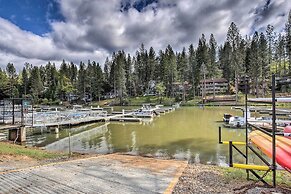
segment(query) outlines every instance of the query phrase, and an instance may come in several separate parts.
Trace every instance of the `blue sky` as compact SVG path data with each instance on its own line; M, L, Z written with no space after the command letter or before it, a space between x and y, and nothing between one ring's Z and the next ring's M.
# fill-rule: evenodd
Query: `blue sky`
M55 20L59 21L63 20L62 14L61 14L59 5L56 1L52 0L0 0L0 17L8 20L18 26L24 30L30 31L38 35L42 35L51 31L50 22L51 21Z
M203 32L208 40L211 33L213 33L218 43L225 41L227 30L231 22L235 22L239 28L242 36L252 36L255 30L264 31L269 23L274 26L276 32L283 32L288 13L291 7L291 0L221 0L217 1L209 0L0 0L0 67L4 67L9 62L13 62L20 70L25 62L35 65L44 65L49 61L60 64L62 60L71 61L77 64L81 61L94 60L102 64L106 57L110 57L112 52L122 49L133 55L143 42L146 48L152 46L155 50L164 49L169 43L177 52L192 44L196 45L199 38Z

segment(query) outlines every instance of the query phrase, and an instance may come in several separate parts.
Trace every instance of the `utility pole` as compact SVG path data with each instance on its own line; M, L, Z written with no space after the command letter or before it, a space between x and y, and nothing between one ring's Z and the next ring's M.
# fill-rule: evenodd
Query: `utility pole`
M237 70L235 70L235 86L236 100L236 105L238 102L238 81L237 74Z
M215 85L214 78L212 78L213 92L213 99L215 99Z
M203 105L205 100L206 100L206 68L204 63L202 63L202 64L201 68L202 66L203 77L204 80L202 81L204 81L203 84L202 97Z

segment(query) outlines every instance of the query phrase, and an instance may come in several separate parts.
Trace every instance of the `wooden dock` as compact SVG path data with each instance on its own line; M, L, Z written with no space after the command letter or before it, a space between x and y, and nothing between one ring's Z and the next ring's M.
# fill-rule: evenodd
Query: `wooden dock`
M94 117L90 117L82 118L74 120L73 119L69 120L62 121L58 122L44 123L34 123L32 127L52 127L69 126L76 126L84 124L92 123L97 122L107 122L111 120L112 119L121 118L123 119L119 119L124 121L129 118L122 118L131 115L132 115L132 113L128 113L124 114L118 114L105 117L105 116Z
M7 130L20 128L20 125L0 125L0 130Z
M140 122L143 120L140 118L135 118L121 117L116 117L114 118L110 118L110 121L125 122Z

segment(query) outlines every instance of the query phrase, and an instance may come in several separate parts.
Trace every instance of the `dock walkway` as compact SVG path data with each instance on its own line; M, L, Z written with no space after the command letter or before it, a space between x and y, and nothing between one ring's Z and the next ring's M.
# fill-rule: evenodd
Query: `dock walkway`
M110 121L110 119L116 118L120 118L126 116L132 115L132 113L127 113L123 114L119 114L108 116L103 116L87 117L83 118L75 119L66 120L58 122L46 122L48 123L43 122L41 123L37 123L33 124L33 127L51 127L68 126L74 126L82 124L90 123L95 122L106 121Z

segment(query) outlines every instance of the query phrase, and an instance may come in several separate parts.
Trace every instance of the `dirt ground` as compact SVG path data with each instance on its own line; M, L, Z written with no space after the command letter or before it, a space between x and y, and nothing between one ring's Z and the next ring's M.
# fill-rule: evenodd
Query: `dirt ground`
M197 164L188 164L187 168L184 171L177 184L174 189L173 193L177 194L192 193L202 194L215 193L231 193L240 194L244 193L251 194L272 194L276 193L291 194L291 188L280 187L274 188L268 188L264 187L261 183L257 183L253 181L248 181L245 179L234 179L230 180L223 176L223 172L220 168L216 166Z
M39 165L41 164L41 162L37 160L26 156L22 156L18 155L19 156L13 155L0 155L0 172L3 171L14 169L26 168L29 167Z
M67 157L67 156L51 159L41 160L34 159L27 156L19 155L10 155L0 154L0 173L5 171L21 169L27 168L35 166L43 165L55 162L58 162L72 160L91 157L97 156L98 155L90 154L91 155L85 154L75 154L71 157Z
M150 171L155 172L160 172L165 170L170 166L172 166L174 168L179 168L181 165L182 161L168 160L164 160L139 156L124 155L118 154L110 154L105 157L108 159L117 160L123 164L121 165L127 166L150 170ZM184 161L185 165L182 166L183 170L185 169L186 165L186 161L185 163Z

